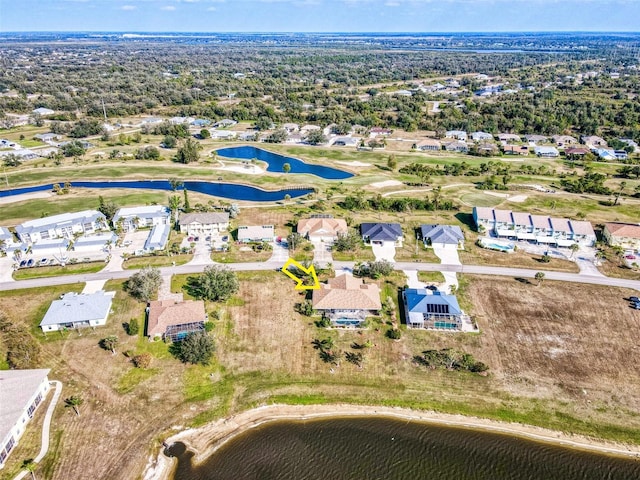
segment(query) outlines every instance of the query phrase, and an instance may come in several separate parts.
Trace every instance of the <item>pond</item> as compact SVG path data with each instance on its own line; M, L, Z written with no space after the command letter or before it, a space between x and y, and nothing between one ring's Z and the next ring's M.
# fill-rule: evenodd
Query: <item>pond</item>
M184 186L190 191L228 199L261 202L283 201L288 194L292 198L297 198L313 192L312 188L292 188L270 191L247 185L226 183L199 181L185 181ZM172 190L169 180L133 180L131 181L78 181L70 182L72 187L83 188L118 188L137 189ZM28 193L53 190L53 184L45 184L36 186L19 188L0 191L0 198Z
M216 151L217 155L224 158L230 158L248 160L257 159L266 162L268 165L267 171L282 173L284 164L288 163L291 168L290 173L299 174L311 174L325 179L334 180L340 180L349 178L355 175L346 171L316 164L309 164L299 159L278 154L251 146L234 147L223 148Z

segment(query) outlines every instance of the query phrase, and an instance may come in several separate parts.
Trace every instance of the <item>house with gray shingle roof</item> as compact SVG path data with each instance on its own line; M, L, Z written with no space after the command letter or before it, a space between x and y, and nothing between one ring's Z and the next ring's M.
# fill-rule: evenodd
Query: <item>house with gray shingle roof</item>
M380 245L387 244L391 244L398 247L402 247L403 238L402 227L396 223L363 223L361 226L361 233L363 241L366 245L378 244Z
M436 246L453 245L459 248L463 248L464 236L462 231L459 226L453 225L421 225L419 229L419 235L424 243L425 247L430 246Z
M0 370L0 420L0 469L2 469L8 456L15 447L26 429L27 424L33 416L36 409L43 401L50 388L50 384L48 379L49 369L31 369L27 370Z
M349 274L345 273L328 280L326 284L321 284L320 289L313 290L312 300L314 309L322 313L325 317L329 318L333 326L342 327L361 327L367 316L378 314L381 308L380 289L376 284L365 284L362 279L355 278Z
M100 291L90 294L77 293L73 292L62 295L59 300L54 300L47 311L39 326L45 332L105 325L110 311L115 292Z

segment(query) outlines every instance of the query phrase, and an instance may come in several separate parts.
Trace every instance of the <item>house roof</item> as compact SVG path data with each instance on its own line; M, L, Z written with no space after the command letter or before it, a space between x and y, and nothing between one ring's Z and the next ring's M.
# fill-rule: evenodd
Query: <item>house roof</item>
M531 226L531 219L529 214L528 213L520 212L512 212L511 214L513 219L514 225L523 226Z
M396 223L361 223L361 232L362 236L368 236L370 240L381 241L395 241L403 236L401 226Z
M579 235L583 235L595 237L595 233L593 227L591 223L587 221L582 221L570 220L571 230L572 228L573 233ZM639 235L640 239L640 226L637 226Z
M9 230L5 228L0 226L0 240L11 241L13 240L13 236Z
M99 219L106 222L106 220L103 214L95 210L86 210L84 211L71 213L67 213L46 217L28 221L16 226L16 232L19 234L25 233L26 234L36 231L41 231L72 224L93 222Z
M327 218L310 218L308 219L302 219L298 222L297 231L300 235L306 236L319 235L328 235L334 237L346 234L348 229L345 219Z
M606 230L612 235L620 237L633 238L640 238L640 225L636 224L621 223L613 222L609 222L604 225Z
M493 221L494 219L494 212L492 208L488 207L473 207L474 213L476 218L480 220L484 220Z
M205 310L205 306L203 301L192 301L192 300L176 302L175 300L162 300L158 301L150 301L149 306L147 336L163 335L166 331L167 327L191 323L206 321L207 316Z
M567 155L584 155L590 152L591 151L587 148L583 147L570 147L564 150Z
M567 219L563 218L557 218L551 217L550 222L552 227L555 232L560 232L571 233L571 228Z
M506 133L500 133L498 136L499 140L511 140L520 141L521 139L521 137L520 136L516 134Z
M407 288L404 293L406 299L407 307L410 313L443 313L453 315L460 315L462 312L455 295L448 295L437 292L433 292L433 294L429 294L426 289L413 289ZM444 308L432 309L428 305L439 305Z
M532 223L535 228L539 228L548 229L550 228L549 217L541 215L530 215Z
M513 153L528 153L529 151L529 147L525 145L504 145L502 150L506 153L512 152Z
M239 226L237 235L239 240L250 239L255 239L272 238L274 235L274 225L263 225L261 226Z
M112 219L115 224L120 218L133 218L137 217L142 218L170 217L171 213L168 207L160 205L150 205L148 206L124 207L119 209Z
M430 138L426 138L417 143L416 146L418 148L428 146L432 146L440 148L441 146L441 142L435 139Z
M65 250L69 247L70 240L66 238L56 238L52 239L41 239L37 242L32 244L31 248L34 252L38 250L55 249Z
M154 225L151 231L145 242L144 249L147 250L156 250L164 248L168 239L171 227L165 224Z
M347 273L328 280L326 284L322 284L320 289L313 290L313 308L319 310L345 309L354 310L381 310L380 289L376 284L364 284L362 279L358 279Z
M559 154L558 150L554 147L550 146L536 146L534 150L537 155L542 155L546 154L559 155Z
M103 246L107 244L107 242L112 242L114 245L118 238L116 234L112 232L105 233L96 235L83 235L77 238L74 242L74 247L89 246Z
M523 137L528 141L532 141L536 142L541 141L547 141L548 139L549 138L543 135L533 134L528 134Z
M493 139L493 135L482 131L472 132L471 137L475 140L486 140Z
M0 410L0 441L5 440L8 435L19 420L31 399L38 390L43 381L46 379L50 371L49 369L32 369L28 370L0 370L0 404L2 407Z
M54 300L51 304L40 324L40 327L48 325L56 325L74 322L80 322L94 320L98 320L106 317L110 311L112 302L115 292L99 291L91 294L80 294L72 292L63 295L60 300Z
M458 245L460 241L464 241L464 236L459 226L453 225L421 225L420 228L421 235L424 240L429 239L433 243Z
M193 223L198 223L206 225L224 223L228 223L229 219L229 215L228 212L208 212L204 213L189 213L181 215L179 221L179 225L187 225Z
M494 209L494 213L495 219L498 222L511 223L512 221L511 215L511 211L507 210Z

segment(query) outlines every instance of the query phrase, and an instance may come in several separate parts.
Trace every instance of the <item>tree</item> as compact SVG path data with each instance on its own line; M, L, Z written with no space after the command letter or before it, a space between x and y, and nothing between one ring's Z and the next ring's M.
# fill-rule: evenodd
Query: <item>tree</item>
M183 186L184 184L185 183L181 180L177 178L171 178L168 180L171 187L172 191L176 191L178 188Z
M32 335L24 324L13 322L4 312L0 311L0 338L6 352L6 356L7 362L12 369L25 369L34 368L40 363L41 345Z
M65 157L80 157L86 153L85 149L80 141L73 141L63 145L60 149Z
M545 278L545 273L541 272L538 272L535 274L535 278L538 283L538 286L540 286L544 280Z
M185 212L185 213L189 213L191 210L189 201L188 196L188 192L186 188L184 188L183 191L183 208Z
M206 332L195 332L188 335L174 347L174 354L184 363L208 365L215 351L215 344L213 338Z
M131 336L133 336L138 335L139 331L139 324L137 318L133 317L135 318L131 318L131 319L127 325L127 334Z
M211 137L211 134L209 130L207 129L201 129L199 133L201 139L207 139Z
M387 165L391 170L395 170L397 166L397 161L395 155L394 156L393 154L388 157Z
M115 356L116 351L115 349L119 341L117 336L115 335L111 335L101 340L100 343L101 348L111 351Z
M288 136L286 130L282 129L278 129L267 136L267 137L264 141L267 143L281 143L285 142Z
M620 182L620 183L618 191L616 193L614 204L615 207L618 203L619 199L627 185L627 182L625 181Z
M185 164L196 162L199 160L199 152L203 147L195 140L191 138L187 138L183 145L178 149L177 153L175 158L177 162Z
M307 300L304 302L299 304L297 310L299 313L305 316L309 317L313 316L314 311L313 306L311 301Z
M31 474L32 480L36 480L35 473L37 466L36 462L33 459L29 458L31 459L24 460L21 466L21 468L25 470Z
M211 301L224 301L238 291L239 287L237 276L234 272L224 267L214 265L205 267L203 274L196 276L188 276L185 288L190 295L199 299L205 299Z
M177 145L177 140L175 136L170 135L166 135L163 139L162 143L162 147L170 149L171 148L175 148Z
M572 258L574 257L576 253L580 250L580 245L576 243L574 243L569 247L571 252L572 252Z
M314 130L310 131L306 138L306 142L311 145L317 145L326 143L327 140L321 129L316 129L318 130Z
M106 217L107 221L111 222L117 211L118 207L114 202L110 201L105 201L103 197L99 195L99 202L98 211L102 213Z
M291 165L288 163L284 163L283 168L283 172L285 173L289 173L291 169Z
M386 336L390 339L396 340L401 338L401 332L399 329L395 328L387 329Z
M79 407L85 402L81 396L77 395L71 395L73 396L67 398L64 402L66 407L72 407L78 417L80 414Z
M162 277L159 269L152 267L146 267L139 272L131 276L126 283L126 289L131 296L139 300L147 302L156 295L158 289L162 282Z
M21 159L22 158L13 153L9 153L3 157L3 162L4 166L9 167L17 167L21 165L22 164Z
M362 352L346 352L345 354L345 358L348 362L353 364L360 368L362 368L362 363L364 359L364 356Z
M170 195L168 201L169 209L171 210L174 221L177 220L178 212L182 201L179 195Z
M136 368L145 369L149 368L151 364L153 358L151 354L146 352L133 356L132 361Z

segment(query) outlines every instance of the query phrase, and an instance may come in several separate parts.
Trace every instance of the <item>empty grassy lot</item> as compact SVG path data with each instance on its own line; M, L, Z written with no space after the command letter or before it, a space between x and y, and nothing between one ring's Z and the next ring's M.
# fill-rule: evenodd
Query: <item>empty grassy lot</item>
M13 278L16 280L22 280L34 278L56 277L56 276L80 274L93 273L100 271L105 267L105 262L91 262L89 263L85 263L71 264L63 266L50 266L27 268L16 270L13 274Z

